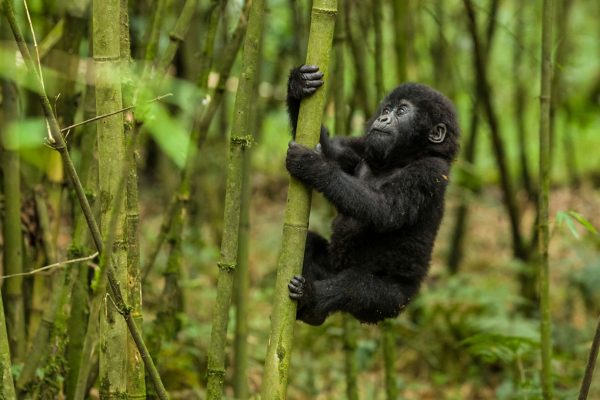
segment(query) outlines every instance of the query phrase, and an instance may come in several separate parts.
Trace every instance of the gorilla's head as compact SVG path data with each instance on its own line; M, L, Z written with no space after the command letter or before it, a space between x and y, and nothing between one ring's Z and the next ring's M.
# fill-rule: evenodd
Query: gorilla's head
M381 103L377 113L368 123L366 139L368 162L375 165L386 166L404 162L415 157L431 155L445 158L451 160L456 156L459 147L458 142L460 133L457 122L455 109L451 101L437 91L423 84L406 83L399 86L390 93L386 97Z

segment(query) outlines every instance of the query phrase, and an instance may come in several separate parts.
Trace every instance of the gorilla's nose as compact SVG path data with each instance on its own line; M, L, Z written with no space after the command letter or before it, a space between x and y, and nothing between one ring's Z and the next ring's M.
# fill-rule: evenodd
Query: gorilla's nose
M389 115L382 115L378 118L378 122L381 124L386 125L390 123L391 119Z

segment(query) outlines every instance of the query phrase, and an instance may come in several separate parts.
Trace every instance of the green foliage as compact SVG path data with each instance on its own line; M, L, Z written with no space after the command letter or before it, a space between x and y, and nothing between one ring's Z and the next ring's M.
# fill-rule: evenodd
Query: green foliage
M506 365L516 362L525 357L532 357L539 348L539 341L530 337L510 335L499 333L480 333L472 336L464 340L462 343L470 354L479 357L485 362L490 364L499 363ZM532 334L537 333L533 330Z
M600 235L600 234L593 224L587 219L583 216L577 212L573 211L559 211L556 215L556 220L558 227L566 225L566 226L575 238L579 239L581 236L579 232L576 227L576 223L583 227L587 232L593 234L598 240Z

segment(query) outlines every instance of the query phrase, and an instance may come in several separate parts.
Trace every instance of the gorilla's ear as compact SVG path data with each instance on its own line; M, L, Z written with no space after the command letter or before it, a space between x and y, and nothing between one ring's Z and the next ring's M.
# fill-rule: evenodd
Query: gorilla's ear
M444 141L446 134L446 126L444 123L440 123L431 129L431 130L428 137L429 141L436 144L441 143Z

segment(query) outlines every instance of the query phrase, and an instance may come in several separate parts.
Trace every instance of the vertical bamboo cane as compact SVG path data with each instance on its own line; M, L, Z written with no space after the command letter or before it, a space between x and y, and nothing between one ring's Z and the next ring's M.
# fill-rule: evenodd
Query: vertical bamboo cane
M5 135L7 123L3 128L2 143L3 150L1 162L4 177L3 181L4 205L3 237L4 241L4 258L5 274L17 274L23 272L23 265L21 219L21 195L20 172L20 161L17 143L9 143ZM25 317L23 291L23 278L18 276L4 281L3 290L6 302L6 317L8 337L12 356L16 362L22 361L25 356L26 347ZM12 82L2 81L3 111L5 122L14 117L17 110L17 90Z
M264 10L264 0L253 0L251 7L246 35L244 41L240 82L236 96L231 134L230 157L228 166L224 218L224 227L221 248L221 257L218 265L220 269L210 342L207 373L208 377L207 388L207 399L221 399L225 370L224 364L227 327L233 284L234 273L237 266L238 239L240 219L240 205L243 171L243 162L245 149L251 144L251 137L248 133L252 119L250 118L251 106L258 62L260 38L262 34Z
M549 295L550 286L549 281L549 263L548 252L549 236L548 215L550 180L550 122L552 67L551 53L552 49L552 31L554 11L553 0L543 0L543 6L542 27L541 72L540 119L539 145L540 153L539 167L540 181L540 191L538 201L538 212L539 218L538 233L538 240L540 259L540 269L539 273L540 285L540 313L541 317L540 326L542 363L541 376L543 399L548 400L553 398L552 363L551 321Z
M139 235L139 214L138 183L136 142L127 148L124 163L128 164L127 182L126 187L127 194L126 201L126 223L125 242L127 247L126 256L126 267L127 283L126 288L128 303L131 307L131 317L141 332L143 320L142 311L141 271ZM122 97L123 107L129 107L134 104L131 70L132 66L129 27L128 0L121 0L120 13L120 53ZM146 399L145 371L143 362L135 343L132 338L128 335L127 346L127 394L129 399ZM135 132L133 111L128 111L123 118L123 130L126 138L137 138Z
M0 295L0 398L12 399L16 399L14 384L12 377L11 366L10 353L6 328L6 324L2 299Z
M248 324L250 279L249 274L250 228L250 218L252 183L251 177L252 155L252 149L248 148L244 154L242 184L239 236L237 260L238 264L235 277L235 288L234 301L236 312L234 346L234 369L233 380L234 398L241 400L246 400L249 396L248 378L247 373L249 360L248 347L248 338L249 328ZM253 92L258 95L258 87L261 80L262 52L264 37L261 33L257 39L257 53L258 62L256 67ZM254 140L258 131L258 120L261 107L260 99L251 105L249 121L249 130Z
M578 400L586 400L587 398L592 381L594 371L597 360L600 347L600 318L598 318L595 334L593 339L584 375L580 388Z
M19 183L19 170L12 170L16 158L18 164L18 154L13 151L7 149L4 135L8 121L11 117L12 112L16 110L16 91L13 85L7 81L2 80L1 85L3 105L0 115L0 159L2 163L1 167L4 174L4 184L3 191L5 198L4 220L2 225L4 242L3 263L6 269L3 273L8 274L8 266L14 265L21 266L21 236L20 213L20 186L14 187L14 178L8 178L12 174L16 174L16 182ZM2 297L0 294L0 398L12 399L16 398L11 370L11 356L6 321ZM4 284L4 289L7 290L7 281ZM13 248L9 245L11 241Z
M272 322L263 378L262 396L264 400L285 400L292 346L293 332L297 304L289 299L287 286L291 278L301 272L311 201L311 190L290 176L282 240L282 248L279 260L275 291L274 307L272 315ZM325 76L325 86L328 81L329 59L337 10L337 0L313 0L306 64L317 64ZM301 102L296 140L300 144L313 148L318 141L322 116L327 90L323 88L310 97Z
M113 207L118 207L122 214L118 219L114 242L107 245L114 246L113 259L117 261L113 266L117 280L122 283L125 289L127 280L127 259L125 239L125 206L112 204L119 187L119 182L125 161L125 142L122 113L104 119L98 123L99 188L101 205L101 221L102 235L106 237ZM121 82L116 75L120 70L120 0L111 0L105 1L93 0L93 44L96 75L96 113L102 114L122 108L122 99ZM102 307L100 329L100 396L112 397L127 396L127 329L124 320L118 316L118 312L108 295ZM125 300L128 291L122 290Z

